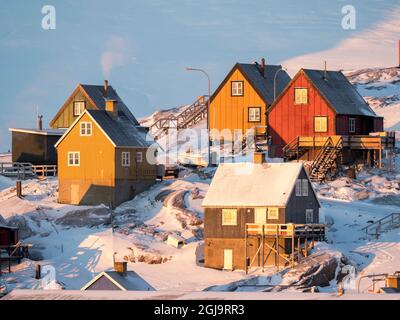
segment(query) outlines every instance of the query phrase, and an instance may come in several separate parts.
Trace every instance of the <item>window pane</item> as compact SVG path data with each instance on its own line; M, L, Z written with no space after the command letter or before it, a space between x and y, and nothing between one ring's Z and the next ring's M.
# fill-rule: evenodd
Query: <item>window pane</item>
M300 196L302 195L301 190L301 179L297 179L296 182L296 189L295 193L296 191L296 196Z
M269 207L268 210L268 219L274 220L278 220L279 218L279 208Z
M222 209L222 225L237 225L237 210L235 209Z
M303 179L302 182L302 195L304 196L308 196L308 181L307 179Z
M314 131L317 132L327 132L327 117L315 117L314 120Z

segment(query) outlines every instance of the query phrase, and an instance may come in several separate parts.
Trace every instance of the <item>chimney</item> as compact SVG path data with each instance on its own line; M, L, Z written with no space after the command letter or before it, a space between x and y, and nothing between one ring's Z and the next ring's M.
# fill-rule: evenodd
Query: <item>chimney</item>
M324 74L323 79L326 80L327 80L327 63L328 62L324 61Z
M117 118L118 116L118 107L117 100L110 99L106 99L105 102L106 103L105 110L110 113L110 114L113 118Z
M260 72L263 77L264 77L265 65L265 60L263 57L261 60L260 68Z
M114 262L114 270L119 274L122 276L126 276L127 274L127 262L125 261L121 262Z
M108 97L108 80L104 80L104 97Z
M42 130L43 129L42 120L43 116L42 115L38 115L37 120L37 125L39 130Z

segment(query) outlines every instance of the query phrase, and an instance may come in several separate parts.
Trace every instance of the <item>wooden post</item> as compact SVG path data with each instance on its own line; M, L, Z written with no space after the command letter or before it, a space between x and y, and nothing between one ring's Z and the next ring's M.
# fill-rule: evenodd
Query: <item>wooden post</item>
M41 266L40 264L36 264L35 269L35 279L41 279Z
M22 187L21 182L22 181L18 180L16 182L16 189L17 197L21 198L22 196Z
M292 238L292 242L291 246L292 254L291 253L292 259L292 268L294 267L295 253L295 242L294 235L294 231L293 229Z
M299 236L297 239L298 253L298 262L300 261L301 247L301 240Z
M265 239L264 234L264 223L262 226L262 272L264 272L264 268L265 258L264 253L265 249L264 244Z
M247 259L247 225L244 227L246 228L245 233L245 243L244 241L245 245L245 272L247 276L248 272Z
M277 225L276 237L277 249L276 247L277 253L277 269L279 272L279 259L280 261L279 256L279 225Z

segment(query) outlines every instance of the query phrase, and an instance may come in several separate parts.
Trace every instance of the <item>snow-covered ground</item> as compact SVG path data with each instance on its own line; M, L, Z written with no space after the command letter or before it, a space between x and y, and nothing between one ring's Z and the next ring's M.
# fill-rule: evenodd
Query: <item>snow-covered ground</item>
M213 291L258 291L265 286L284 285L291 280L285 271L278 272L273 268L268 268L265 273L254 269L247 277L243 271L228 272L204 268L202 264L202 214L201 202L211 179L202 179L195 172L175 180L165 180L112 211L104 207L76 207L57 203L57 183L55 179L25 181L23 185L24 200L17 198L13 187L4 189L0 193L0 214L10 222L24 222L23 234L28 237L23 242L34 244L31 255L43 265L49 264L55 267L57 280L65 289L79 289L98 272L112 268L114 253L116 260L129 260L129 269L134 270L158 290L183 291L200 291L211 287ZM369 223L399 210L400 202L399 181L394 174L384 174L374 171L369 173L364 172L354 181L344 178L316 187L322 206L320 219L328 224L327 244L317 245L315 251L341 253L347 258L347 264L354 266L357 278L366 274L397 271L400 261L400 247L399 228L384 234L378 239L367 239L361 229ZM4 273L0 278L0 284L5 284L8 290L15 288L41 288L41 282L34 279L35 261L26 259L19 265L15 265L11 274ZM166 244L165 239L171 231L187 238L187 245L177 249ZM332 281L328 287L318 289L323 292L336 292L336 281ZM350 281L347 292L357 292L357 281ZM361 189L368 191L368 199L364 196L361 201L356 195ZM369 279L361 281L361 290L366 290L371 283ZM105 218L108 213L112 213L112 223Z

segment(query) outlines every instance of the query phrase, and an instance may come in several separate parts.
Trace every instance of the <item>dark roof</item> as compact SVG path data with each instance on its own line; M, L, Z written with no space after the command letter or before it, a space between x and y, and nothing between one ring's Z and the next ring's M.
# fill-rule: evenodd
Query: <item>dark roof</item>
M88 112L96 122L103 130L107 135L114 143L118 147L149 147L154 141L150 140L148 135L146 135L146 130L142 127L138 126L125 116L120 114L114 119L107 111L103 110L91 110L87 109L86 112Z
M109 84L107 91L107 96L105 93L104 86L100 85L93 85L81 84L81 86L90 97L99 109L104 110L105 108L105 101L108 99L112 100L116 100L118 104L119 114L127 117L137 125L139 125L139 123L132 113L122 100L118 95L113 87Z
M212 96L211 101L224 85L236 68L240 70L246 79L252 86L264 101L269 105L273 104L274 96L274 78L278 70L283 67L280 65L265 65L264 71L264 75L263 77L260 70L260 65L255 63L251 64L247 63L236 63L232 70L228 74ZM276 97L280 96L279 95L290 81L291 79L285 70L279 72L276 78Z
M337 114L350 115L358 115L376 117L375 113L346 77L341 71L327 71L326 80L324 77L324 70L320 70L302 69L306 75L335 110Z

